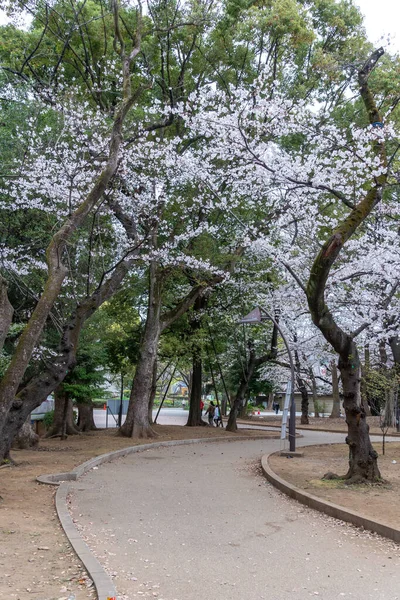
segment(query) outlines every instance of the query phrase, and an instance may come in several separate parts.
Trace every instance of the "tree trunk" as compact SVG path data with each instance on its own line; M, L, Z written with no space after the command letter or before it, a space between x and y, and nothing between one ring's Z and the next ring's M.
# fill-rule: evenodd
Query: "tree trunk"
M256 360L255 351L253 345L249 344L249 350L250 352L248 361L240 382L237 393L232 403L226 428L227 431L234 432L238 431L237 422L237 417L243 405L249 384L254 372L256 364Z
M30 416L28 418L18 432L13 441L13 447L20 449L27 449L33 447L37 447L39 442L39 437L33 430L30 424Z
M394 404L395 396L395 390L393 386L392 386L385 390L385 406L383 418L383 427L385 428L394 427L395 421L395 417L394 412L395 408Z
M154 402L156 394L157 384L157 358L154 362L152 383L149 401L148 410L148 416L149 422L152 426L153 422L153 412Z
M192 380L188 419L186 425L191 427L202 426L206 426L207 424L202 418L200 406L202 393L202 358L195 351L193 354L193 363Z
M149 404L153 381L154 366L156 361L158 344L161 332L161 324L160 320L161 306L162 277L157 264L153 262L149 268L149 294L147 315L143 338L132 386L126 419L119 432L126 437L149 438L156 436L150 425L149 418Z
M315 419L320 417L319 408L319 403L318 398L316 381L312 368L310 368L309 371L312 384L312 391L314 410L314 415Z
M92 431L97 430L94 420L93 407L93 402L89 401L85 403L77 403L78 413L78 418L77 427L79 431L84 432Z
M353 200L353 206L350 211L326 236L323 244L311 267L306 289L308 304L313 321L339 356L339 369L341 373L348 435L346 441L349 446L349 469L346 477L350 483L364 481L373 482L381 479L377 463L377 454L372 448L365 412L361 404L360 379L361 372L358 352L354 339L360 330L348 334L337 323L327 305L325 297L326 285L332 268L346 243L369 216L381 199L388 178L387 169L384 168L381 174L372 178L366 176L365 185L358 198ZM384 51L380 48L372 53L357 74L361 98L364 105L366 114L371 125L382 122L382 117L368 83L370 74ZM371 146L376 158L384 167L388 164L385 143L377 139Z
M103 302L110 298L119 287L130 266L134 259L119 263L112 275L89 297L78 306L71 316L69 321L65 324L61 341L59 347L59 353L44 371L30 381L18 394L14 399L8 412L3 427L3 432L0 436L0 461L9 459L12 442L15 436L33 410L41 404L65 378L67 371L75 365L80 333L85 322Z
M367 424L365 412L361 403L361 392L360 388L361 376L361 367L357 348L355 342L351 341L348 348L347 357L347 361L340 357L339 362L339 368L342 380L345 412L348 431L346 442L349 446L349 469L345 477L349 483L353 483L369 481L378 481L381 477L378 467L377 460L378 455L372 446L369 435L369 425Z
M103 196L119 165L119 152L122 141L122 132L124 121L133 103L130 85L124 85L124 97L115 111L113 125L111 130L108 156L107 161L101 173L95 180L88 194L76 209L67 218L58 230L54 232L46 251L46 257L48 272L43 291L23 331L9 365L0 383L0 437L3 441L1 445L0 460L9 454L12 441L17 432L25 421L27 414L12 414L14 410L21 410L21 403L15 401L16 394L47 320L50 312L59 294L68 269L63 263L64 251L69 240L80 227L92 210Z
M53 423L46 434L46 438L58 436L65 440L68 435L74 435L79 433L79 431L75 425L74 420L72 399L68 395L63 389L61 385L54 390L55 405L54 412L54 418Z
M202 326L201 319L201 311L205 308L207 301L206 296L199 296L195 301L193 307L193 317L190 321L192 345L192 367L191 386L189 406L189 413L186 425L190 427L205 426L208 424L202 419L202 412L200 407L202 394L202 348L197 338L197 335Z
M361 395L362 403L365 412L367 416L371 416L370 400L369 402L367 387L366 383L366 379L368 376L370 368L370 350L368 344L365 344L364 349L364 370L361 366L361 374L362 378L361 383Z
M308 390L305 382L302 377L301 370L301 365L298 351L296 348L294 352L295 358L296 381L299 390L301 394L301 424L309 424L309 399ZM297 343L297 337L295 334L294 338L294 342Z
M8 331L12 321L13 313L13 308L8 298L7 289L7 282L0 274L0 350L2 350Z
M336 362L333 359L331 362L332 386L332 392L333 400L332 409L331 413L330 418L339 418L341 413L340 408L340 398L338 378Z

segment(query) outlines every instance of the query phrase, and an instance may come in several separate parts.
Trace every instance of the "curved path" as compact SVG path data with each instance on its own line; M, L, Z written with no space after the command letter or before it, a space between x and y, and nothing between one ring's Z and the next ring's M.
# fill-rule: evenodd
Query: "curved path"
M394 600L400 598L400 547L382 538L353 528L308 509L280 494L260 474L259 463L262 455L279 449L279 440L257 440L170 447L144 451L104 465L71 484L71 508L76 524L101 563L113 577L120 599L156 598L164 600L301 600L318 597L324 600L349 599ZM343 441L343 436L318 432L307 432L300 445Z

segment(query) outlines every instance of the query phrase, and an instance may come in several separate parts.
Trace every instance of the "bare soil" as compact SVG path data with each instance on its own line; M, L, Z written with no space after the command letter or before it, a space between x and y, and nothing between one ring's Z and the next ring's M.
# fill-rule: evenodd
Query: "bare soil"
M347 432L347 425L344 417L333 419L329 417L319 418L309 417L309 425L301 425L300 417L296 417L296 429L324 430L328 431ZM281 427L282 413L276 416L258 416L256 411L256 414L248 416L246 419L240 419L241 422L262 423L271 426ZM373 417L371 416L366 418L370 428L370 434L377 435L382 435L382 430L379 425L380 421L379 417ZM396 432L396 428L385 429L385 435L390 436L397 435L400 439L400 434Z
M343 480L323 480L323 475L329 471L343 476L347 471L348 463L348 448L346 444L337 444L305 447L301 449L305 453L302 458L288 458L277 455L271 456L269 460L270 466L279 476L296 486L324 499L352 510L396 528L400 528L400 442L391 442L386 444L385 455L382 455L382 443L374 444L375 449L380 453L379 460L379 466L384 483L376 485L363 485L347 486Z
M0 469L0 598L9 600L66 600L70 597L79 600L96 597L92 583L70 546L59 524L54 505L55 487L39 484L35 480L38 475L68 471L91 457L132 445L152 441L119 437L113 429L94 432L73 436L64 441L57 439L41 440L38 450L13 451L13 458L18 465ZM218 428L201 427L191 428L180 426L158 426L153 427L159 435L156 441L208 437L233 437L237 436ZM239 435L275 437L276 433L241 429Z

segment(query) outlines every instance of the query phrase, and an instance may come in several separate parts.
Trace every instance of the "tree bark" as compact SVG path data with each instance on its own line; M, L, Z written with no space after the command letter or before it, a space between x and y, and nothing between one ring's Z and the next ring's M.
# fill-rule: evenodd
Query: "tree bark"
M202 418L202 412L200 407L202 392L202 363L201 348L199 344L194 341L192 351L192 367L191 388L189 406L189 413L186 425L191 427L202 426L206 426L207 424ZM206 300L204 296L197 298L194 304L194 315L190 322L192 338L194 340L201 327L201 322L199 314L204 308L206 304Z
M8 298L7 289L8 285L6 280L0 275L0 352L2 349L8 332L12 321L13 313L13 308Z
M320 417L319 408L319 403L318 399L317 386L315 376L313 371L310 367L309 371L312 387L312 393L314 409L314 415L315 419Z
M301 424L309 424L309 399L308 390L305 382L302 377L300 360L297 348L294 352L295 360L295 364L296 380L298 388L301 394ZM297 336L294 336L294 342L297 343Z
M77 403L78 413L78 418L77 427L80 432L85 432L97 430L97 428L94 421L93 404L89 399L86 403Z
M39 437L33 430L30 424L30 418L29 416L21 428L18 432L13 441L13 447L20 449L27 449L33 447L37 447L39 443Z
M123 127L126 117L137 98L141 89L132 94L130 66L139 51L140 41L140 31L137 37L138 49L134 48L127 56L121 47L120 55L123 68L123 80L122 99L115 111L111 131L107 161L101 173L94 183L92 188L78 208L68 217L59 230L55 232L46 251L46 257L48 269L47 279L43 291L31 316L18 342L17 347L0 385L0 461L8 457L12 441L27 417L26 411L21 411L22 404L16 397L17 391L51 310L60 292L61 287L68 270L62 261L67 243L102 197L114 176L119 166L119 156L123 135ZM118 7L115 2L114 11L118 16Z
M249 357L246 366L242 375L236 395L231 406L231 407L226 428L227 431L234 432L238 431L237 422L237 418L245 399L246 394L248 387L256 366L256 357L253 343L249 343Z
M331 362L332 385L332 389L333 403L330 418L339 418L341 413L340 408L340 398L338 378L336 362L333 359Z
M63 328L63 333L59 348L59 353L44 371L30 381L17 395L11 405L0 441L0 461L9 459L11 445L15 436L33 409L39 406L55 389L64 379L68 370L75 366L76 357L81 329L86 321L95 311L100 306L116 292L129 269L134 259L119 263L112 275L95 290L92 295L79 305Z
M156 394L157 384L157 357L155 361L154 360L153 371L152 384L150 394L148 409L148 417L150 425L154 424L153 423L153 412L154 402Z
M46 433L45 437L48 438L58 436L65 440L68 435L75 435L79 433L79 431L74 422L73 407L72 400L60 385L54 391L55 404L53 424Z
M372 482L381 480L377 462L377 454L371 444L365 412L361 402L360 384L361 380L361 371L358 350L354 340L358 332L350 334L342 330L336 322L325 301L325 289L330 272L344 245L366 219L381 199L388 176L385 172L371 180L369 188L351 211L328 236L312 266L306 290L307 299L313 322L339 355L339 370L341 374L348 435L346 441L349 446L349 469L345 477L349 483L358 482ZM368 85L368 77L384 51L380 49L373 53L358 74L361 96L371 124L383 121ZM385 167L387 163L385 145L378 140L372 145L376 156Z
M158 265L153 261L149 268L149 288L148 307L144 334L132 386L126 419L119 432L126 437L149 438L154 437L155 433L150 426L149 417L149 402L152 388L154 367L156 361L158 344L161 333L161 306L162 274Z

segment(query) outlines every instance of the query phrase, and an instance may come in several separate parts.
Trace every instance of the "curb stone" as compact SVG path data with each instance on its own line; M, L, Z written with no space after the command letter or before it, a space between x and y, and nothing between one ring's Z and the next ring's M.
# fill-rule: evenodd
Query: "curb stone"
M270 456L278 454L276 451L262 457L261 462L262 471L267 480L278 489L290 497L311 508L335 518L352 524L360 528L368 530L380 535L400 544L400 530L379 521L375 521L356 512L322 499L298 488L280 477L273 471L268 462Z
M260 439L279 439L276 437L261 436L243 436L223 438L216 437L166 441L132 446L98 456L86 461L71 471L66 473L51 474L38 476L36 479L39 483L58 486L55 498L55 505L58 517L65 534L78 557L85 567L94 583L98 600L114 599L117 595L113 582L100 563L96 559L78 531L73 522L67 507L67 500L70 489L67 481L74 481L95 467L134 453L162 447L221 442L248 441Z

